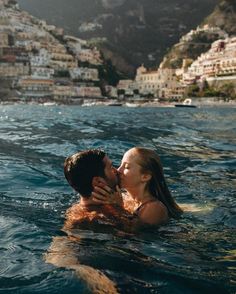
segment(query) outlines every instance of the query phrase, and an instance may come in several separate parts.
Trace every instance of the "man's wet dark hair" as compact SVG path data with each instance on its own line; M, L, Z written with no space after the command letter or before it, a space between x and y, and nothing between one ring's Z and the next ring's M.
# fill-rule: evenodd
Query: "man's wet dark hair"
M105 165L103 161L106 154L102 150L96 149L92 149L80 152L79 152L66 158L64 164L64 173L67 180L70 185L78 192L84 197L89 197L93 189L92 182L93 178L98 176L101 177L105 177L105 171L104 173Z

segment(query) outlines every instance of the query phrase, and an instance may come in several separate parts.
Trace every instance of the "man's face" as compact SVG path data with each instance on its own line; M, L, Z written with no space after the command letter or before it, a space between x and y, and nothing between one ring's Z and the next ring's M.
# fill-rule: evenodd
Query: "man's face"
M112 188L114 188L118 183L118 174L116 168L115 169L111 160L110 160L108 156L105 156L103 160L105 166L104 171L105 175L105 179L108 185Z

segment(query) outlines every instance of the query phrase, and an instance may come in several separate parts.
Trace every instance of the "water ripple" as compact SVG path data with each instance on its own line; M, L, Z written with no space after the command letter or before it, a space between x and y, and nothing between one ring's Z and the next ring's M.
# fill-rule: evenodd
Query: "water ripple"
M116 283L120 293L235 293L235 265L236 189L235 157L236 143L236 129L233 123L236 117L235 109L196 109L192 110L169 108L112 108L106 107L88 108L64 106L45 107L34 105L22 105L6 106L0 105L0 165L0 216L1 238L0 242L1 256L0 279L0 292L9 293L82 293L87 290L86 285L73 270L55 267L45 263L43 256L51 244L53 236L59 236L70 250L76 257L78 262L100 270ZM136 145L154 148L160 155L169 187L177 201L189 208L182 218L158 229L133 236L114 235L110 232L78 231L76 241L69 240L60 230L63 224L66 209L79 199L65 181L63 171L63 162L65 157L77 151L92 148L102 148L108 153L117 167L120 163L123 153L128 149Z

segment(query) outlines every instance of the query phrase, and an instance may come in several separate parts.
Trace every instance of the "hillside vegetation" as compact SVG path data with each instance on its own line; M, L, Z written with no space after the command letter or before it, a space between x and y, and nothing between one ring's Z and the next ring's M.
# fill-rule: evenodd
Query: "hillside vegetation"
M193 60L197 58L201 53L204 53L209 50L213 42L220 38L219 34L209 32L205 32L199 31L191 40L187 41L182 41L173 46L170 50L165 56L162 65L164 66L162 67L178 68L182 66L183 59L188 59ZM209 25L209 27L218 27L226 32L229 36L236 35L236 0L224 0L219 3L211 14L204 20L200 26Z
M232 35L236 35L236 0L223 0L217 5L212 14L211 14L207 17L203 23L205 24L209 24L211 26L217 26L226 31L230 36Z
M18 0L22 9L27 10L32 14L42 19L46 19L49 24L54 24L64 28L66 32L87 40L99 40L97 45L103 52L105 58L111 59L119 72L133 76L136 69L140 64L144 63L146 67L156 67L160 62L168 49L178 42L179 38L190 30L196 27L212 10L215 6L218 0L133 0L49 0L45 1L39 0Z

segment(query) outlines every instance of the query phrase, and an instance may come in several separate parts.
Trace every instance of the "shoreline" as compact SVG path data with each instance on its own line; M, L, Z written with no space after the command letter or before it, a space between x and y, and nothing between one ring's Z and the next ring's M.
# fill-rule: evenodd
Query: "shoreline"
M165 107L185 106L183 102L173 102L174 99L183 99L187 92L183 92L173 95L166 95L165 90L172 91L172 86L165 85L162 92L147 90L151 95L139 94L135 94L135 90L141 90L132 84L136 80L121 80L118 82L126 81L124 88L116 86L109 85L109 81L104 78L105 82L103 86L102 78L99 75L99 69L106 70L106 60L101 56L100 51L87 42L72 35L66 35L64 31L54 26L48 25L46 21L34 17L23 10L15 8L13 4L13 12L9 11L9 18L14 21L14 36L18 34L17 26L21 25L20 16L25 17L25 23L30 27L32 31L41 32L43 37L40 41L35 37L31 40L33 44L29 49L22 45L21 53L8 52L2 53L3 62L7 64L12 62L9 57L20 57L19 64L24 67L25 62L27 68L23 68L24 74L21 71L9 73L5 70L0 78L0 94L8 100L0 101L0 104L46 104L96 106L102 105L107 106L148 107ZM220 100L230 95L228 90L227 94L222 92L222 97L190 97L186 100L192 100L192 107L227 106L234 106L236 102L228 102ZM91 59L82 60L78 56L84 50L95 50ZM36 59L41 57L40 50L45 50L49 56L46 61L46 68ZM209 94L202 92L198 92L197 95L221 95L220 92L212 92ZM150 72L143 66L137 69L137 73L141 70L145 74ZM89 77L83 78L81 74L75 72L83 70ZM8 6L3 5L3 11L8 12ZM8 33L3 27L3 31L8 37ZM123 95L118 92L119 89L124 91ZM154 100L144 99L143 95ZM7 50L10 45L8 38L7 45ZM162 98L154 99L157 95ZM23 39L27 38L28 31ZM105 86L111 87L108 91ZM12 47L17 49L14 43ZM162 72L165 78L166 73ZM72 40L75 44L71 45ZM93 95L94 99L89 97ZM22 58L27 55L26 59ZM23 64L21 60L25 60ZM226 75L223 79L227 79ZM191 95L195 95L193 91ZM115 97L110 99L107 97ZM72 73L69 71L73 69Z
M75 101L68 101L66 104L65 101L57 101L51 100L39 101L35 101L29 100L31 101L12 100L0 101L0 106L9 105L30 105L53 106L71 106L92 107L106 106L113 107L127 107L134 108L147 107L168 108L172 108L181 105L184 109L186 105L181 102L171 102L143 101L144 102L139 101L135 101L130 102L130 101L100 100L87 99L82 102L81 100ZM192 106L196 108L207 107L231 107L236 108L236 100L232 100L228 101L218 100L220 101L216 101L208 102L210 101L192 103L191 107Z

